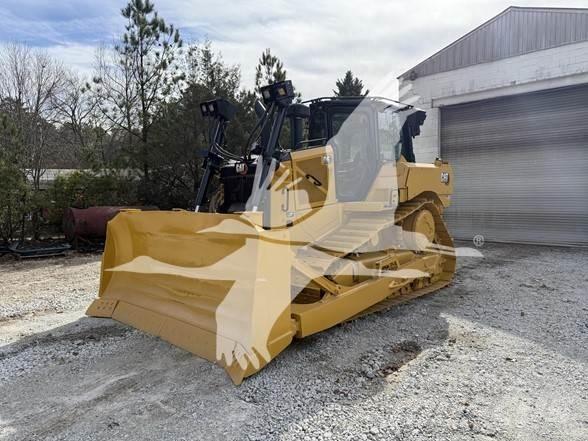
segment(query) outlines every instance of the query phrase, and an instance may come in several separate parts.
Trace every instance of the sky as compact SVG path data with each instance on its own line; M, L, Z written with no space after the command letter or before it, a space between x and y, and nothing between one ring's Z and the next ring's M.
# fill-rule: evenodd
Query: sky
M185 42L211 40L215 49L221 51L226 63L241 65L243 86L253 86L255 66L262 51L268 47L283 61L289 77L305 99L332 94L335 80L351 69L368 87L394 99L398 93L395 78L428 57L510 6L588 7L586 0L552 0L548 2L521 0L448 0L298 0L294 1L274 0L153 0L160 16L180 29ZM119 13L127 0L0 0L0 42L21 41L46 50L65 64L86 74L91 75L95 51L98 46L113 43L124 30L124 20Z

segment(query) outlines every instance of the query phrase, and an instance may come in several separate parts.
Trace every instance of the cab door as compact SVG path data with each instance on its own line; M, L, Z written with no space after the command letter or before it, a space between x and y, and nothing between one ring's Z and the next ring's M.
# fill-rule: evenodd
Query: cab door
M340 204L337 204L334 167L334 155L330 145L293 151L291 155L292 184L288 190L288 199L291 203L290 210L287 214L290 224L298 228L290 229L292 240L300 242L314 243L341 223L341 213Z
M336 199L333 149L329 146L320 146L291 152L291 163L293 182L291 187L288 191L292 193L289 199L293 201L297 212L318 208L335 203Z

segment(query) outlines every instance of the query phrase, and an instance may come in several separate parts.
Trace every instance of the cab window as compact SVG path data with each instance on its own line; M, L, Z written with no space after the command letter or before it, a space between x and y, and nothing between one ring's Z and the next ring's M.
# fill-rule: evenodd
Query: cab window
M392 109L387 109L382 112L378 112L378 130L380 150L380 156L381 160L386 162L399 161L402 149L402 126L398 112L397 112Z
M334 113L331 118L332 130L334 135L334 140L337 146L338 163L348 163L360 160L367 160L367 156L370 140L370 129L369 118L367 114L363 112L356 111L352 113Z
M356 109L351 112L347 109L337 109L330 114L330 127L333 134L332 143L334 149L337 198L341 201L354 201L361 200L367 193L375 175L375 165L376 159L374 154L373 117L370 109L360 110Z

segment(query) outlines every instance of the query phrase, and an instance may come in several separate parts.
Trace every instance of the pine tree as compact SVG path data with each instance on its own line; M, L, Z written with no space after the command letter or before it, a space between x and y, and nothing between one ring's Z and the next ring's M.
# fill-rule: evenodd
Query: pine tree
M363 91L364 86L362 81L356 77L355 78L353 74L349 69L342 79L337 79L336 84L337 90L333 90L335 96L343 97L344 96L364 96L368 94L370 90Z
M113 60L100 60L98 74L94 80L99 97L100 108L116 129L122 129L128 133L130 150L137 140L139 148L134 156L142 170L145 183L150 181L151 157L150 132L153 124L168 101L173 97L178 85L183 81L184 75L179 69L177 59L183 44L179 31L172 25L168 25L158 14L152 0L129 0L128 5L121 10L121 14L127 21L121 43L115 46Z
M286 80L287 71L284 68L283 63L279 58L271 54L271 51L268 47L262 54L257 64L255 80L256 91L259 93L261 87L278 82Z
M239 65L230 65L225 62L221 53L215 51L212 44L209 40L205 40L202 44L193 44L189 46L185 57L186 83L188 87L198 84L204 86L210 93L209 99L216 97L224 97L233 101L239 93L241 78L241 71Z

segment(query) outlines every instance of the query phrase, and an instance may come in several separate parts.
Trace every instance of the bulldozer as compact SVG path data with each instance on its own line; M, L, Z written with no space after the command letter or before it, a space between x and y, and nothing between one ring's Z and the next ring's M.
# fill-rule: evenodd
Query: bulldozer
M450 164L438 158L433 164L415 162L413 143L427 115L414 106L379 97L325 97L299 103L290 80L264 86L255 108L259 120L239 155L227 145L226 128L236 113L234 105L222 98L201 103L201 113L210 121L209 144L193 210L151 211L126 210L109 222L101 270L99 294L86 313L91 316L111 318L147 332L223 367L236 385L260 370L297 338L303 338L361 316L441 289L452 281L456 259L453 242L441 215L451 200L453 176Z

